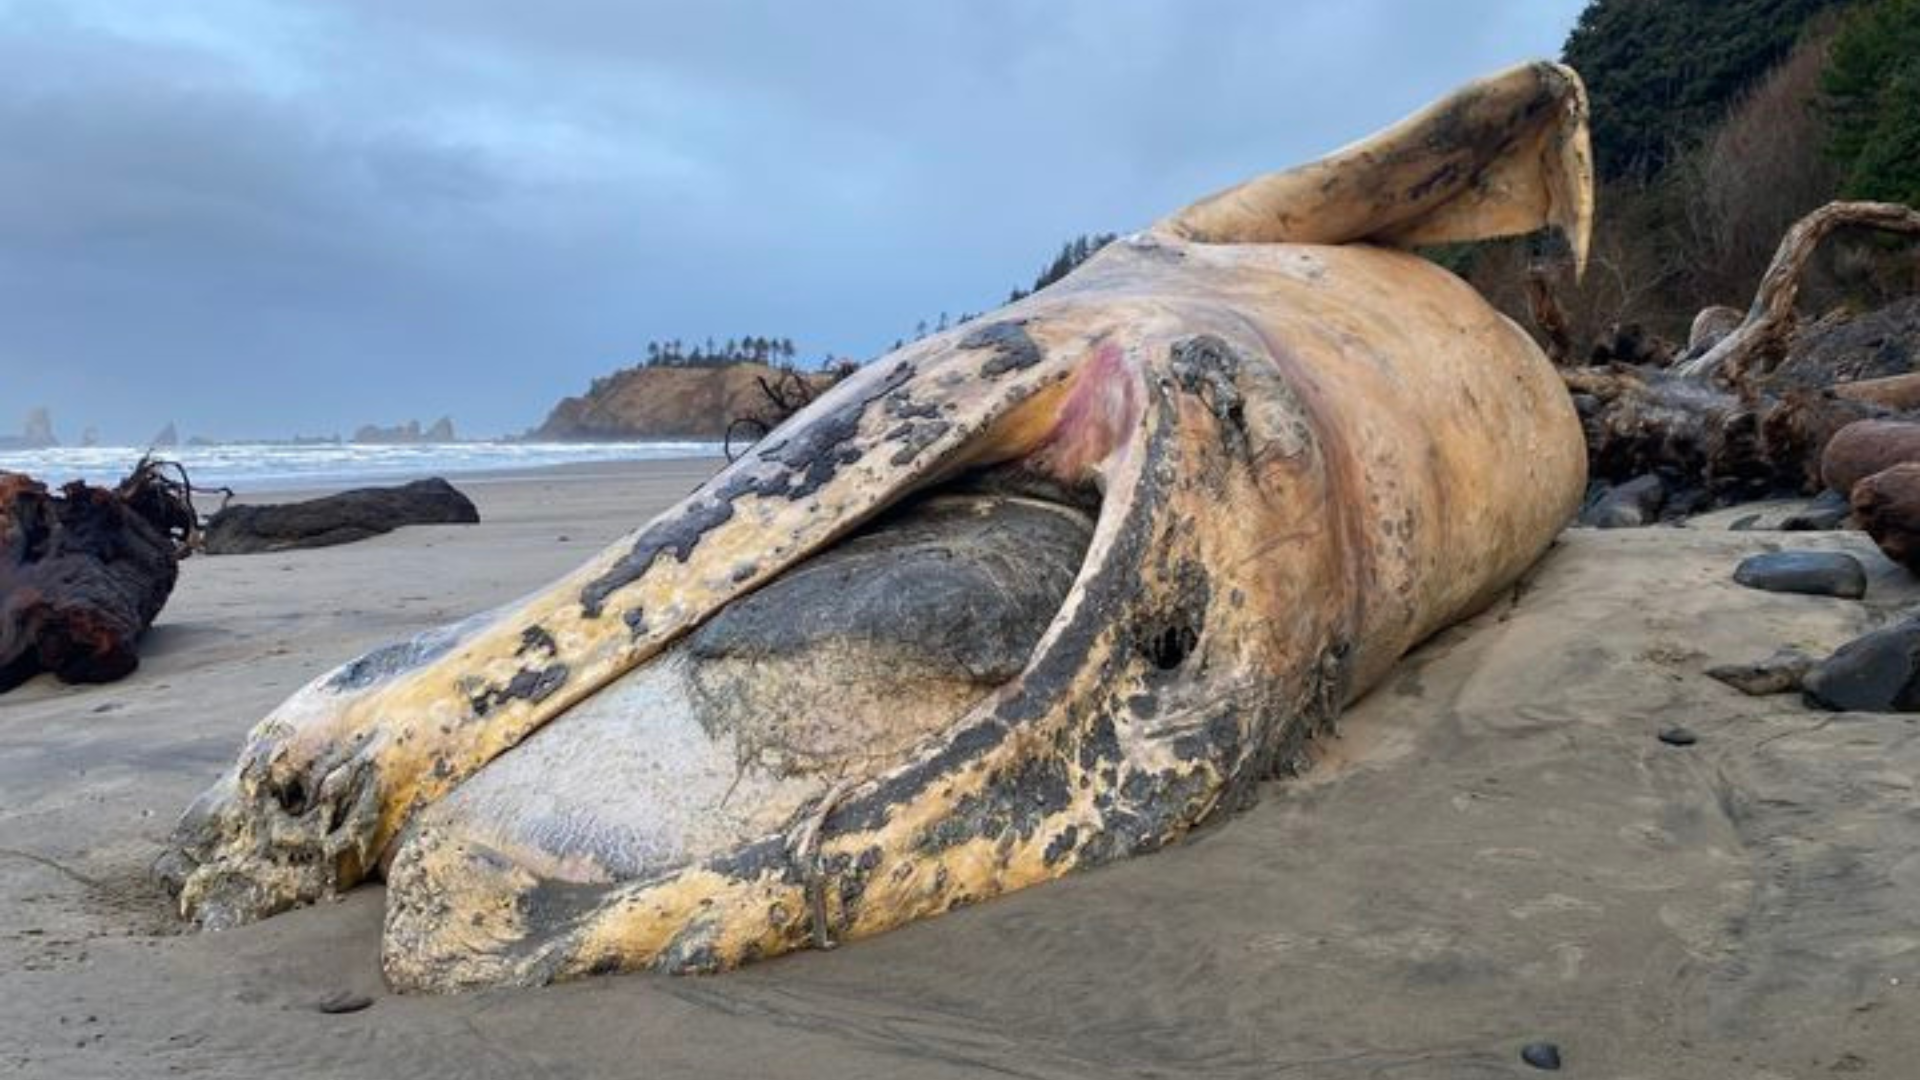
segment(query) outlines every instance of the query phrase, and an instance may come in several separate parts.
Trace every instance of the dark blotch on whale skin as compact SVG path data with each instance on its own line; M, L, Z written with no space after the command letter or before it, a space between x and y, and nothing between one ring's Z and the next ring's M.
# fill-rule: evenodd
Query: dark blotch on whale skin
M886 440L890 443L898 443L901 447L889 461L893 466L905 466L910 464L928 447L952 429L951 422L935 419L919 422L905 422L887 433Z
M841 920L843 924L855 921L859 905L872 874L882 861L883 853L879 845L870 845L857 856L835 855L822 861L821 870L823 878L832 882L841 904ZM839 933L836 927L829 933L837 939Z
M895 807L908 801L936 782L1000 745L1009 734L1007 726L989 718L958 733L945 747L928 759L881 784L877 790L865 798L842 804L828 815L823 831L838 833L869 830L883 825Z
M1010 320L994 323L972 331L960 340L959 347L966 350L993 349L997 354L982 367L981 372L986 377L996 377L1011 372L1032 367L1042 359L1042 351L1025 329L1024 320Z
M1232 457L1244 460L1250 456L1250 441L1247 428L1245 397L1238 384L1244 364L1242 358L1222 339L1213 335L1200 335L1175 342L1170 349L1171 368L1180 389L1197 397L1220 422L1221 434Z
M1210 760L1223 768L1238 757L1241 747L1241 730L1234 710L1218 713L1209 720L1202 730L1191 732L1175 739L1172 745L1175 755L1185 761Z
M1091 833L1080 848L1074 865L1088 869L1121 857L1148 852L1162 847L1174 834L1177 823L1192 820L1191 806L1206 795L1215 782L1208 769L1151 771L1129 770L1116 788L1102 792L1095 802L1102 815L1102 828Z
M494 709L512 700L524 700L534 703L540 702L564 685L570 673L567 664L557 663L544 668L523 670L516 673L505 687L494 687L470 699L475 717L484 717Z
M707 533L733 519L735 500L748 495L796 500L810 496L863 454L861 447L844 445L857 436L861 419L869 405L896 391L916 373L911 364L901 360L869 395L852 399L789 435L759 450L757 460L781 467L760 475L745 471L726 481L715 493L692 501L678 516L656 522L641 533L630 552L582 590L581 603L584 616L597 619L611 594L643 577L660 553L669 552L682 564Z
M537 651L551 654L557 651L557 643L550 633L543 627L536 625L524 628L522 632L522 643L516 651L517 656Z
M863 397L853 398L758 452L760 460L778 462L799 473L799 483L788 481L780 491L756 490L757 495L782 495L790 500L808 497L833 478L841 467L858 460L864 451L844 445L858 434L860 423L870 405L894 393L916 373L913 365L903 360L894 365L880 385Z
M799 884L803 879L803 875L793 862L790 844L784 834L766 838L735 849L707 861L704 865L706 869L733 880L748 881L758 879L770 873L789 884Z
M1083 772L1092 774L1102 763L1117 763L1122 755L1117 730L1110 715L1103 711L1094 718L1079 742L1077 749L1077 760Z
M990 777L984 790L961 798L951 814L928 829L921 842L922 852L932 855L977 839L997 840L1010 834L1029 841L1051 817L1067 809L1073 795L1064 761L1049 753L1022 761L1010 774Z
M722 970L723 965L714 944L714 928L706 922L695 921L686 925L662 951L651 966L656 971L667 974L713 974Z
M606 599L614 592L640 578L662 552L671 552L678 561L684 563L697 543L710 531L731 520L733 514L732 495L724 491L719 496L696 500L676 517L656 522L647 528L635 542L633 549L605 573L584 588L581 597L583 612L588 618L597 618L602 612Z
M1053 866L1072 852L1078 841L1078 826L1070 825L1051 840L1043 853L1043 863L1048 866Z

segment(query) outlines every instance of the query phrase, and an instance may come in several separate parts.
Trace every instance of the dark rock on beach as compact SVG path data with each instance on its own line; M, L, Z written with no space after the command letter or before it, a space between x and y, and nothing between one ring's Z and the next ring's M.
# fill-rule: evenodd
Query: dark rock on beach
M1610 488L1600 494L1581 515L1581 523L1598 528L1630 528L1650 525L1657 521L1668 496L1665 484L1657 475L1647 474Z
M1813 658L1797 649L1787 648L1777 651L1769 656L1749 663L1720 665L1707 669L1708 676L1751 696L1762 696L1798 690L1814 663Z
M211 555L245 554L344 544L380 535L406 525L479 523L479 514L471 501L442 478L433 478L395 487L357 489L298 503L231 506L215 514L205 529L204 550Z
M1783 531L1833 531L1847 528L1852 509L1846 494L1829 487L1813 499L1801 510L1788 516L1781 521L1779 528Z
M1734 581L1747 587L1776 592L1858 599L1865 595L1867 584L1866 570L1854 556L1842 552L1786 551L1759 554L1744 559L1735 570Z
M0 472L0 693L45 670L70 683L107 682L126 676L138 666L136 642L167 601L178 575L175 541L117 492L80 483L68 484L57 495L26 475Z
M1861 480L1852 488L1852 506L1854 517L1887 557L1913 571L1920 572L1920 462L1895 465Z
M1556 1044L1544 1042L1528 1043L1521 1051L1521 1058L1527 1064L1537 1069L1548 1071L1556 1071L1561 1068L1562 1062L1560 1053Z
M1804 679L1804 695L1809 704L1827 709L1872 712L1920 712L1920 620L1910 619L1869 633L1849 642L1812 669Z

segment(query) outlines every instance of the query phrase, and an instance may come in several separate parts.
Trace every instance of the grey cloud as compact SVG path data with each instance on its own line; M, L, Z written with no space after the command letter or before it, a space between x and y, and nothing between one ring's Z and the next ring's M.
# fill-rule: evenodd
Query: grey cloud
M922 317L991 305L1077 231L1133 228L1205 191L1324 151L1487 69L1559 48L1579 0L1375 1L1315 5L1247 2L879 3L528 4L506 0L304 0L59 4L0 0L0 415L1 428L32 404L48 403L68 436L91 423L122 439L141 439L171 417L185 430L227 436L344 430L360 422L452 413L467 431L514 431L535 423L550 402L633 355L650 336L792 335L810 353L872 354Z

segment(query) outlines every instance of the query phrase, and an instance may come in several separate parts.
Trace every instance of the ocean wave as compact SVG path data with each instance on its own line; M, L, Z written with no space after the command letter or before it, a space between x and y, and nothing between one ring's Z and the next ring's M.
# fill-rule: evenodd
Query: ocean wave
M156 456L184 464L196 486L227 486L244 489L323 487L366 482L395 482L431 476L465 474L581 463L721 457L722 445L716 442L647 441L593 443L483 442L385 445L341 443L289 444L228 444L171 448L156 452ZM147 451L132 447L58 447L41 449L0 451L0 470L22 472L53 485L77 479L108 486L123 478Z

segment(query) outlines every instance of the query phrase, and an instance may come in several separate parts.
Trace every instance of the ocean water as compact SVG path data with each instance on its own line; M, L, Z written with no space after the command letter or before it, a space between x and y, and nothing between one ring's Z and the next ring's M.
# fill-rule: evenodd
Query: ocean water
M588 443L503 442L476 441L445 444L381 445L343 444L231 444L178 447L154 452L156 457L182 462L196 486L227 486L244 491L317 488L368 483L394 483L414 479L578 463L720 457L723 451L718 442L645 441ZM0 470L24 472L53 486L77 479L108 487L125 477L145 451L131 447L60 447L34 450L0 450Z

